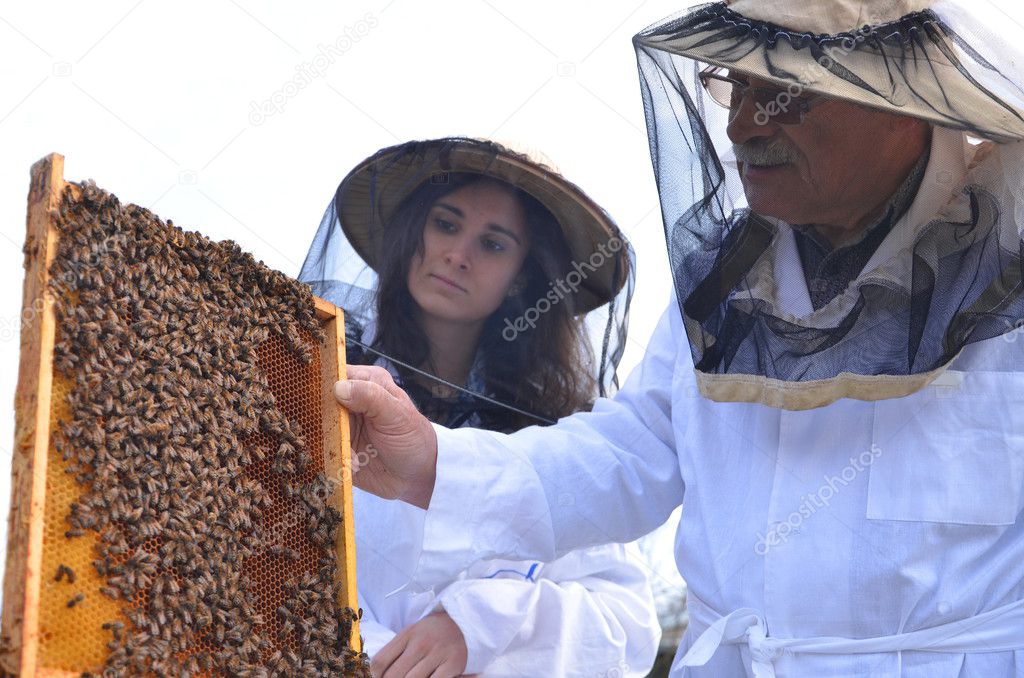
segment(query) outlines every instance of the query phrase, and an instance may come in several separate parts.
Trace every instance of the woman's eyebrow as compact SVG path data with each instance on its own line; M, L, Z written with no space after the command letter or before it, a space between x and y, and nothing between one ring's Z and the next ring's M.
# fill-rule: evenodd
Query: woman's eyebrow
M489 230L501 233L513 239L517 244L522 245L522 239L514 232L507 228L495 223L489 223L487 226ZM436 207L442 208L454 214L460 218L464 218L465 214L461 209L453 205L441 202L437 202Z
M514 240L517 244L522 245L522 241L519 236L512 231L504 227L494 223L488 224L488 228L493 231L501 233L505 235Z
M462 210L452 205L446 203L438 202L435 206L443 208L453 213L460 218L464 218L464 214Z

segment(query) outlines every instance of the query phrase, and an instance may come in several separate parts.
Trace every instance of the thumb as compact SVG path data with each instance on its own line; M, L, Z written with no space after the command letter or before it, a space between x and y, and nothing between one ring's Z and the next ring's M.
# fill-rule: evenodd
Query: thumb
M336 400L354 414L360 414L383 423L400 416L400 402L380 385L367 381L340 380L335 384L334 391Z

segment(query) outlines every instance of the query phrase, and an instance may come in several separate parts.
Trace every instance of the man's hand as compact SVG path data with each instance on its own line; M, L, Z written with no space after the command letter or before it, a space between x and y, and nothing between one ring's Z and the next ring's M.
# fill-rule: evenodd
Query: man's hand
M408 395L396 385L387 370L378 366L348 366L348 379L337 382L334 389L336 400L349 410L352 436L353 482L360 488L387 499L399 499L426 509L432 496L436 472L437 446L436 435L429 421L418 412Z
M447 613L440 611L431 614L401 631L372 658L371 665L372 674L377 678L453 678L463 675L467 660L467 648L463 634Z

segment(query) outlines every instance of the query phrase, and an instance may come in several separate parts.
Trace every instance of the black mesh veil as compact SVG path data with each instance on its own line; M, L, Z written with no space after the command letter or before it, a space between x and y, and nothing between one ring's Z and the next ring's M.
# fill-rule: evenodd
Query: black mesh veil
M788 30L771 21L739 13L743 8L795 5L739 1L701 5L643 31L634 38L654 168L659 191L676 296L690 342L701 393L715 400L758 402L790 409L818 407L844 397L872 400L910 394L928 384L968 346L1013 333L1023 324L1021 225L1024 221L1024 95L1018 55L1021 41L993 35L960 4L941 3L879 22L868 16L841 32L818 33ZM712 100L699 77L711 65L776 85L782 109L802 95L820 94L923 119L933 124L930 147L915 191L858 274L826 304L812 306L795 241L799 227L750 211L726 130L731 111Z
M313 293L345 309L349 362L386 365L426 415L449 426L471 425L509 431L525 425L550 423L579 406L571 406L569 394L585 395L586 404L617 389L616 368L624 349L635 270L633 251L609 216L574 185L549 168L493 142L458 137L407 143L382 150L359 165L343 180L325 212L298 278L311 285ZM530 271L523 289L509 296L487 320L474 368L466 384L450 384L435 376L415 341L398 341L383 328L397 326L386 319L402 294L395 291L401 259L422 245L422 216L402 218L482 176L513 188L524 207L532 239L523 271ZM407 329L413 311L405 309L399 323ZM429 384L439 383L448 394L439 397ZM558 315L561 331L551 329ZM576 372L575 384L567 376Z

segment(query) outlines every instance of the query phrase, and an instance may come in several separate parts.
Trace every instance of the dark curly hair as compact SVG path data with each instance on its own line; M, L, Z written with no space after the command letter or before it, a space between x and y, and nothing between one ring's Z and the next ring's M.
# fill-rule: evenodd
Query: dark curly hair
M380 230L376 248L379 279L376 302L377 324L372 349L432 372L426 335L418 323L409 320L417 317L417 306L406 285L412 258L423 251L423 232L428 213L437 200L457 190L479 182L491 182L507 188L522 204L531 247L523 264L525 283L517 294L507 297L498 309L487 318L478 344L486 395L551 420L591 407L597 390L593 356L581 318L576 317L573 299L568 296L538 316L535 326L520 333L511 342L502 335L507 319L513 322L550 291L550 282L565 278L571 267L571 253L556 219L538 200L515 186L487 175L455 172L444 174L444 182L427 181L410 193ZM537 419L512 412L481 409L484 428L515 430L537 423ZM412 383L412 375L398 368L404 384Z

